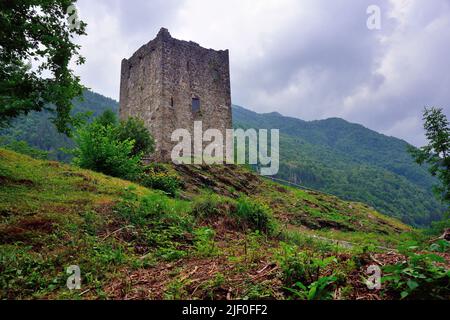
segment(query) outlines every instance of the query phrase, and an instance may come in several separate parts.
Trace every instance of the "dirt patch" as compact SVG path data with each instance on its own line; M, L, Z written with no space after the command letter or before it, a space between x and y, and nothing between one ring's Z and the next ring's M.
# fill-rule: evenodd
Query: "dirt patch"
M26 219L20 221L16 224L12 226L0 227L0 242L5 243L12 243L22 241L26 241L33 237L37 233L44 234L48 234L53 232L55 222L49 219L43 218L32 218Z
M111 282L105 289L110 299L137 300L158 300L171 298L176 299L186 298L193 299L207 299L226 300L239 299L249 285L264 282L272 282L274 288L280 285L277 273L277 266L270 264L262 263L246 272L241 271L225 257L221 257L213 259L205 259L193 258L172 263L162 263L155 267L131 272L124 270L125 277ZM223 275L223 281L216 280Z
M97 193L98 191L97 186L89 182L85 181L81 181L81 182L76 183L76 188L81 191L91 192L93 193Z
M30 180L24 179L16 179L4 176L0 176L0 185L21 186L26 186L30 187L34 185L34 182Z
M209 189L221 195L235 198L239 196L239 193L244 193L248 195L253 194L258 191L262 183L261 179L254 174L240 170L236 165L218 166L199 165L195 166L179 165L174 167L183 180L186 190L197 192L202 189Z

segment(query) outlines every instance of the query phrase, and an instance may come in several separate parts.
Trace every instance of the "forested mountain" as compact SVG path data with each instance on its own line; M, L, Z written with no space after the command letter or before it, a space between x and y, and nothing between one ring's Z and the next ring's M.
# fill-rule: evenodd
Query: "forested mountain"
M400 218L404 222L415 225L427 225L433 220L439 219L444 209L433 196L432 187L436 182L429 174L425 168L415 164L407 151L408 143L399 139L383 135L357 124L353 124L341 119L334 118L325 120L307 122L297 119L283 116L278 113L260 114L235 106L233 116L235 126L246 128L280 128L281 137L280 146L281 161L280 178L309 187L334 194L345 199L361 201L371 205L386 214Z
M58 132L52 123L48 112L33 112L27 116L16 119L11 127L0 132L0 143L7 143L11 140L22 140L27 142L32 146L50 152L49 158L66 162L70 161L71 156L59 149L64 148L71 148L73 145L72 141L65 135ZM114 100L93 92L86 90L83 99L78 99L74 101L75 108L72 113L77 113L92 112L93 116L97 116L108 109L118 111L118 103Z
M335 118L326 120L308 122L293 118L285 117L277 113L259 114L234 105L233 116L235 127L250 128L277 128L281 131L280 154L281 167L278 177L308 187L336 195L344 199L367 203L383 213L396 217L409 224L419 226L428 225L431 221L439 219L444 209L435 199L431 190L435 180L427 173L426 169L416 165L406 150L408 144L402 140L382 135L357 124L352 124L344 120ZM0 142L4 143L13 140L24 140L33 146L50 152L50 158L70 162L70 156L61 151L60 148L70 148L73 142L65 136L57 133L50 121L48 113L35 113L15 121L13 126L1 132ZM75 101L75 112L92 111L94 115L98 115L108 108L117 111L119 105L116 101L86 90L83 100Z

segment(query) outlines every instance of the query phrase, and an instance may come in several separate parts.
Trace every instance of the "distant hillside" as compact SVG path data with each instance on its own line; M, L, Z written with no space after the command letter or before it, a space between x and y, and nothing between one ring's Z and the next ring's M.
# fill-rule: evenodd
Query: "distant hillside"
M293 118L285 117L277 113L259 114L237 106L233 106L234 127L253 128L276 128L281 130L281 169L278 177L299 184L336 195L347 200L360 201L367 203L383 213L399 218L406 223L418 226L424 226L441 217L443 209L435 199L431 191L434 180L425 169L415 164L406 150L407 143L398 139L382 135L357 124L352 124L341 119L332 119L308 122ZM55 131L47 113L34 113L27 117L16 120L13 127L2 132L3 139L25 140L35 147L51 152L50 157L55 160L70 161L70 157L58 149L72 146L71 140ZM96 116L108 108L117 111L119 105L116 101L86 90L83 101L75 101L75 112L92 111Z
M435 199L431 191L435 181L428 173L426 169L415 164L406 150L408 145L405 141L383 135L357 124L353 124L338 118L308 122L293 118L283 116L278 113L260 114L235 106L233 115L235 126L246 128L278 128L281 133L281 168L279 177L302 185L337 195L345 199L362 201L371 205L382 212L401 219L407 223L415 225L427 225L433 220L439 219L443 211L442 207Z
M50 159L69 162L71 157L59 149L63 148L71 148L73 145L72 141L63 134L59 134L51 122L49 112L34 112L25 117L22 117L14 121L12 127L0 132L0 138L16 140L22 140L26 141L31 145L42 150L51 151ZM92 111L94 116L98 116L107 109L118 110L118 103L114 100L92 92L86 89L83 99L76 99L74 102L75 107L73 113Z

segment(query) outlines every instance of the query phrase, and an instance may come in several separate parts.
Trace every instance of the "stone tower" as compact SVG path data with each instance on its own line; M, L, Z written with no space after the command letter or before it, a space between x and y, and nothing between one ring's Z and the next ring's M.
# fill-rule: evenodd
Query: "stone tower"
M171 142L172 132L177 129L186 129L193 133L194 121L203 121L203 130L212 129L219 129L225 137L226 129L232 129L232 119L230 85L229 58L229 51L218 51L203 48L197 43L173 39L167 29L162 28L156 38L136 51L131 58L122 60L120 95L120 118L136 117L143 120L155 139L156 143L156 152L153 158L160 161L169 161L173 147L177 142Z

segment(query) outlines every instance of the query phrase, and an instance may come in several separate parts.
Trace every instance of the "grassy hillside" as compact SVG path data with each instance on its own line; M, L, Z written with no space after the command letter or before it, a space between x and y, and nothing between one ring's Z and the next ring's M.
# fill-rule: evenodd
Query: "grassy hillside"
M366 264L373 263L365 252L370 251L378 262L386 256L382 247L392 247L415 236L411 229L397 220L384 216L363 204L344 201L332 196L285 187L263 179L241 167L229 166L165 167L183 181L183 189L178 197L172 199L160 191L144 188L135 184L61 163L37 160L0 148L0 299L11 298L139 299L169 299L192 298L214 299L271 298L284 299L293 297L285 289L289 264L286 259L293 252L301 252L315 261L327 261L322 268L313 267L318 277L329 276L332 269L336 277L331 295L336 299L369 297L379 293L368 292L361 280ZM66 267L77 264L81 269L82 290L70 292L66 287Z
M440 219L444 209L435 199L431 191L435 180L427 173L426 169L416 165L406 151L407 143L398 139L384 136L359 125L349 123L341 119L308 122L293 118L284 117L277 113L260 114L235 106L233 110L234 123L235 127L254 128L277 128L281 130L281 165L280 178L318 190L333 194L344 199L367 203L381 212L399 219L408 224L418 226L427 226L432 221ZM72 141L66 137L57 133L47 113L34 113L26 117L16 120L13 127L0 132L0 145L15 140L25 140L33 146L50 152L50 159L69 162L71 157L59 149L72 147ZM75 112L91 111L97 116L108 108L117 111L118 105L116 101L86 90L83 101L75 101Z

